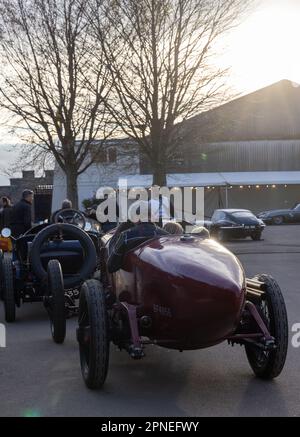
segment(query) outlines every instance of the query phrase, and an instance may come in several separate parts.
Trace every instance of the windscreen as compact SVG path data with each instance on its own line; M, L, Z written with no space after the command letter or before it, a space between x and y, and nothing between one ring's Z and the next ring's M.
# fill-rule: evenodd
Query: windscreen
M233 217L238 218L255 218L254 214L249 211L238 211L240 212L235 212L231 214Z

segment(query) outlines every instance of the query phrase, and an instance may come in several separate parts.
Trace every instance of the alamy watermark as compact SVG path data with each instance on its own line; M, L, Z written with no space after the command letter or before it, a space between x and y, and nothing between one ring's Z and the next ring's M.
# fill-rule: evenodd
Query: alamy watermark
M6 329L5 325L1 324L0 325L0 348L5 348L6 346Z
M300 348L300 323L296 323L298 324L294 324L292 328L292 332L294 335L292 337L292 346L295 348Z
M199 187L171 188L165 187L153 186L149 189L138 187L128 188L127 180L123 178L120 182L118 191L111 187L103 187L99 188L96 194L96 198L102 201L98 207L96 212L97 218L100 223L114 222L118 221L122 223L129 220L134 223L139 223L156 222L161 219L166 220L175 220L180 222L184 221L191 224L196 224L204 221L204 187Z

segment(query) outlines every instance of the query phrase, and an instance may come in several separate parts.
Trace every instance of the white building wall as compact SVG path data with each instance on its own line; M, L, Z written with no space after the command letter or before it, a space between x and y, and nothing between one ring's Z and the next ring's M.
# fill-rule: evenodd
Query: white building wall
M131 150L127 155L123 150L120 154L117 150L117 160L115 163L95 164L91 166L82 174L78 178L78 186L79 208L82 209L82 201L93 197L99 188L105 186L117 188L119 178L123 176L130 175L139 174L140 170L139 163L139 155L137 150L134 154ZM60 167L56 164L54 174L53 191L52 212L60 208L63 200L67 198L66 179L64 174Z

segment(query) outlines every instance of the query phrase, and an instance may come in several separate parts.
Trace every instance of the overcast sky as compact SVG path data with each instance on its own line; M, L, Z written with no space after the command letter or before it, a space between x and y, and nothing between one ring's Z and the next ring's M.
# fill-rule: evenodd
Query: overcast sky
M231 66L232 70L230 78L230 84L237 92L245 94L283 79L290 79L300 84L300 54L299 50L300 32L300 0L256 0L257 6L248 18L228 38L226 42L226 51L220 55L218 62L223 66ZM16 148L12 152L6 144L15 144L17 140L8 133L8 129L0 128L0 185L7 184L8 180L7 176L1 175L1 169L10 167L16 157Z

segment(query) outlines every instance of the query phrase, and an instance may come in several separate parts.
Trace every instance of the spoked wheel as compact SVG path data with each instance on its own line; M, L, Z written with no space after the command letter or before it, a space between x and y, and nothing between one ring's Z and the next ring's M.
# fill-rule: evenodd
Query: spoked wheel
M79 327L77 331L77 337L79 344L81 369L83 378L87 387L91 389L98 389L102 387L106 379L107 375L109 360L109 340L108 317L106 306L105 295L103 288L100 282L96 280L88 280L83 285L81 290L79 308Z
M54 342L58 344L62 344L64 342L66 334L66 322L65 299L64 284L62 271L61 266L58 260L51 260L48 264L47 272L48 278L48 287L49 297L48 310L50 321L51 331Z
M13 268L12 261L10 256L3 256L1 264L1 271L3 283L2 290L4 303L5 313L5 319L7 323L11 323L15 322L16 316L16 305L15 298L14 283Z
M246 352L248 360L256 376L262 379L273 379L280 375L283 369L286 359L288 347L288 335L289 331L288 326L287 312L283 296L279 286L273 278L267 275L261 275L255 278L255 279L266 284L266 299L261 302L257 308L270 333L274 337L276 347L274 350L266 351L252 345L246 345Z

